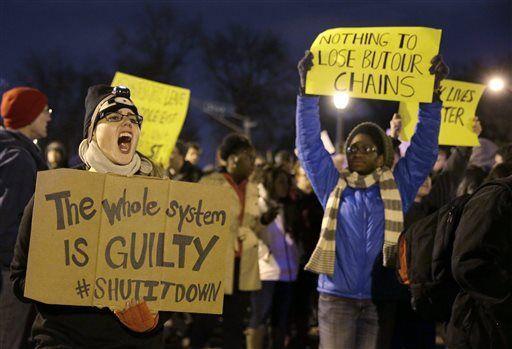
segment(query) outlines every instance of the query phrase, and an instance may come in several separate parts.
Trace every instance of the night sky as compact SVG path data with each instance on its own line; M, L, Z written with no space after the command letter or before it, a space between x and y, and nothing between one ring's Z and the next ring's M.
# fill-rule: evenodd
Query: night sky
M257 30L270 30L284 38L292 57L299 59L318 33L329 28L347 26L423 26L443 29L441 51L452 68L469 64L476 59L492 66L497 60L512 56L512 0L464 1L395 1L379 0L374 1L334 1L330 2L306 1L148 1L156 6L169 3L181 14L192 18L201 16L206 32L216 32L232 22L245 24ZM100 59L106 70L113 69L113 49L110 45L116 27L132 28L145 4L141 1L17 1L0 0L0 83L16 84L16 72L20 69L19 65L30 52L50 52L55 49L64 51L67 57L78 65L82 64L92 57ZM193 71L186 76L186 87L192 89L192 95L207 98L213 93Z

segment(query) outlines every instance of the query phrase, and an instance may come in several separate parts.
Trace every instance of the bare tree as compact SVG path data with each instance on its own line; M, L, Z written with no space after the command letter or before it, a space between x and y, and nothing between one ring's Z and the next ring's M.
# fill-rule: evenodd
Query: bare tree
M152 6L146 3L143 14L134 21L134 26L129 28L121 27L116 30L115 41L118 53L117 64L120 71L153 80L174 84L180 83L182 76L182 71L188 56L196 46L201 30L201 24L199 19L192 20L181 18L169 5Z
M293 87L296 80L294 73L294 65L289 58L285 45L281 39L270 32L260 33L240 25L232 24L223 32L218 32L210 36L204 36L201 44L203 60L207 69L213 78L213 84L220 100L227 100L234 105L236 113L249 116L258 123L254 136L255 144L267 148L269 144L281 147L290 147L293 136L293 116L294 96Z
M38 88L48 96L49 105L54 111L49 129L49 139L59 139L65 144L71 153L75 153L82 138L84 112L84 102L88 87L95 84L110 81L112 77L105 72L97 68L93 62L88 62L85 68L74 66L59 49L46 51L44 55L32 53L27 56L17 74L17 79L20 83Z
M66 144L71 153L75 153L82 136L82 130L84 111L84 101L88 87L100 83L109 83L113 77L113 71L118 70L145 78L175 85L180 83L180 73L183 69L188 55L196 45L200 30L199 20L189 21L180 19L168 5L155 6L145 5L143 16L138 16L135 26L118 28L113 45L117 47L117 67L108 72L94 67L101 66L89 58L79 66L59 49L47 50L44 55L34 52L28 55L22 64L17 76L18 83L36 87L48 95L50 107L54 109L53 120L49 129L49 139L60 139ZM193 120L187 120L182 134L186 140L196 140L196 135ZM135 33L129 32L134 29Z
M201 32L201 21L197 19L188 19L175 12L173 8L165 4L154 6L145 3L143 15L138 17L131 28L123 27L117 28L114 42L117 49L117 70L140 77L173 85L182 85L184 81L184 72L187 66L187 62L196 46ZM188 141L197 140L197 134L196 123L193 116L189 113L182 130L180 137Z

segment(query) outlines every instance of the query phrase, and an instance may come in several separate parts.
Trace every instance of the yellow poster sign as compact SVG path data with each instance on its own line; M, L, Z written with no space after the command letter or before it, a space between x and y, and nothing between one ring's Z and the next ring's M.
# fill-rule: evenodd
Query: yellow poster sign
M225 199L229 197L224 188L145 177L127 177L83 171L65 169L38 172L25 290L25 297L49 304L106 307L120 310L128 300L145 300L152 311L157 310L221 314L222 313L227 246L233 203Z
M112 86L120 85L128 87L131 91L131 97L144 119L142 127L142 131L137 150L149 158L163 167L167 167L170 156L181 131L187 113L190 97L190 90L161 83L117 72L112 82Z
M460 146L479 146L478 136L473 131L473 122L479 101L485 89L485 85L452 80L443 80L441 83L441 95L440 97L443 102L443 107L441 113L441 126L439 140L439 145ZM412 102L403 103L400 103L398 112L402 118L402 128L401 139L409 141L414 133L418 120L419 104Z
M384 100L430 102L432 98L433 91L434 77L429 74L430 62L433 57L438 54L441 36L441 30L419 27L371 27L367 28L336 28L325 31L316 38L310 49L314 56L312 69L307 73L306 93L316 95L333 95L337 93L346 92L352 97Z

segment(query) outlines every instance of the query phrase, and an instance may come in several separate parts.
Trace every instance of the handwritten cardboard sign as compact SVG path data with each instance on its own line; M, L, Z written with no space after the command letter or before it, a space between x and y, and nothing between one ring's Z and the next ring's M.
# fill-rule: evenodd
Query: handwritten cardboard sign
M352 97L385 100L431 102L433 91L434 77L429 74L430 61L438 53L441 36L441 30L418 27L371 27L369 28L336 28L325 31L316 38L310 49L314 56L312 69L307 73L306 93L316 95L334 95L341 92L346 92Z
M220 314L222 310L227 246L232 207L224 188L145 177L127 177L74 170L62 169L38 172L25 292L26 297L49 304L54 304L122 308L129 299L145 300L152 311L161 310Z
M441 83L441 93L440 97L443 102L443 107L441 113L441 126L439 138L439 144L443 145L458 146L479 146L478 136L473 131L473 122L478 104L485 88L485 85L452 80L443 80ZM398 111L402 118L402 129L401 138L407 142L411 139L415 131L416 125L418 121L419 105L418 103L409 102L405 103L401 102Z
M142 131L137 150L166 169L170 156L181 131L187 113L190 97L190 90L161 83L117 72L112 82L112 86L122 85L128 87L131 91L131 98L136 105L140 114L144 117Z

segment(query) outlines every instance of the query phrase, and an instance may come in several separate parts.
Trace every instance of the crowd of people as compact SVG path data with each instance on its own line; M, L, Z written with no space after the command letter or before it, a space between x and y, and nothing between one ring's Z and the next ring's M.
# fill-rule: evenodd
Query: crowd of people
M450 348L506 348L512 345L512 246L511 229L512 189L507 191L507 177L512 176L512 144L498 148L491 140L481 138L481 147L438 147L442 103L439 98L439 84L449 71L440 55L432 60L431 74L435 75L433 102L420 104L419 122L410 144L400 141L401 117L394 114L388 132L371 122L361 123L351 131L340 154L328 154L321 140L318 97L305 94L306 75L314 63L310 52L299 62L300 92L297 101L295 152L284 150L275 152L274 156L262 155L245 135L229 133L218 147L216 165L200 169L201 146L178 139L170 158L168 168L161 168L136 150L143 121L127 87L91 86L86 97L83 139L78 150L81 162L75 169L125 175L142 175L226 187L236 204L237 217L231 227L224 285L225 296L222 315L159 312L151 313L146 303L134 300L121 309L51 305L24 298L24 292L37 171L68 167L68 151L61 140L49 143L44 152L32 141L46 137L52 111L45 93L33 88L19 86L3 94L1 108L3 126L0 132L0 249L2 276L0 286L0 348L224 348L230 349L297 348L435 348L440 337ZM399 282L396 271L398 238L402 231L464 195L470 197L458 227L453 249L452 272L460 288L450 320L442 326L417 314L411 305L411 289ZM482 125L475 116L473 132L482 134ZM501 181L499 185L481 185Z

